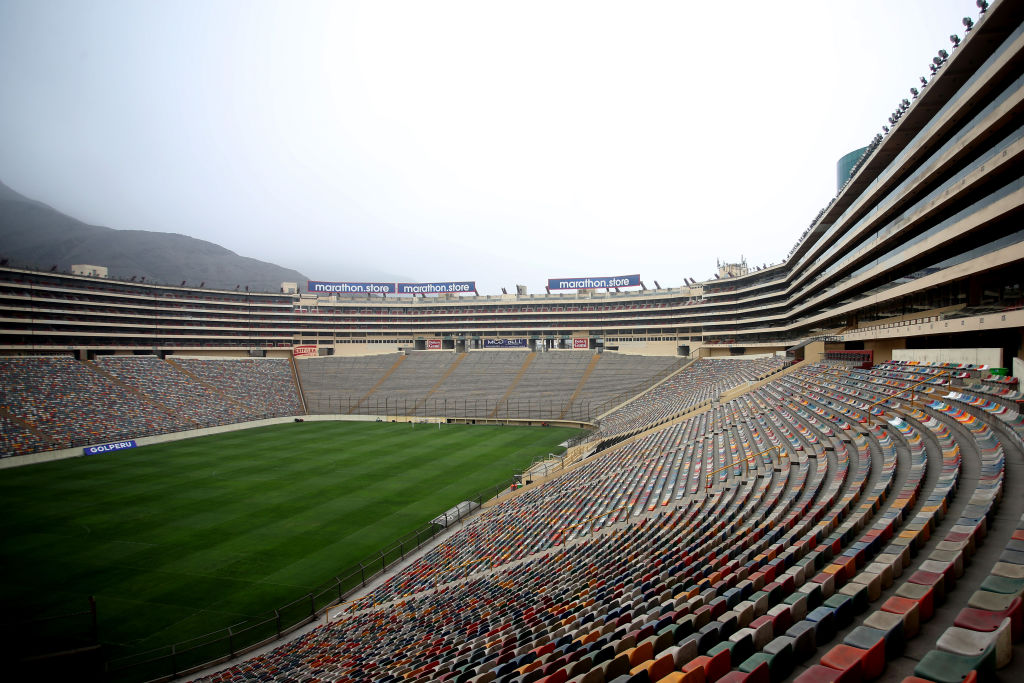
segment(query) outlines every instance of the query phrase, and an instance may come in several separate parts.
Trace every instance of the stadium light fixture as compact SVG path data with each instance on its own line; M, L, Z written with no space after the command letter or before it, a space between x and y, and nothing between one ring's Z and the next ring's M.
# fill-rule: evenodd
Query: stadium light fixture
M973 20L969 17L963 17L962 22L965 27L965 32L969 32L973 27Z
M979 14L983 14L987 11L989 4L986 0L977 0L976 5L980 10Z
M938 53L939 59L940 57L943 62L948 59L949 55L944 49L940 49Z
M959 36L956 34L950 34L949 38L954 47L954 48L958 47L961 41L960 40Z

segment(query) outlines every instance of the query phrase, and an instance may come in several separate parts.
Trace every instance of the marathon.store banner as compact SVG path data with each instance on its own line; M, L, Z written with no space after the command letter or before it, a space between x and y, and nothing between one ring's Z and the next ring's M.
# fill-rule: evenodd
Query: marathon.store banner
M399 294L440 294L463 293L476 293L475 281L462 281L460 282L405 283L397 283L397 290Z
M528 346L528 340L525 338L505 338L501 339L483 339L483 348L524 348Z
M124 441L116 442L106 444L87 447L83 447L83 454L87 456L91 455L133 448L137 448L137 444L135 440L128 440Z
M308 291L312 293L324 293L357 294L365 293L376 294L381 294L396 293L395 283L356 282L342 282L308 281L307 286Z
M433 294L476 293L475 281L461 281L418 283L345 282L307 281L307 290L312 293L357 294Z
M301 345L293 347L293 357L317 356L318 351L317 345Z
M603 277L557 278L548 280L548 289L553 290L605 289L624 287L640 286L640 274L619 276Z

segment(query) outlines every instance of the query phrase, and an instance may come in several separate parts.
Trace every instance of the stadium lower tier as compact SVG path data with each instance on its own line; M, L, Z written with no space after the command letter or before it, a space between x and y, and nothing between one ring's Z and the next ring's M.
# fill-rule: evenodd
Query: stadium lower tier
M0 455L9 456L158 435L274 417L318 414L489 419L575 420L588 423L603 413L604 418L590 440L638 431L664 421L744 383L760 379L785 365L780 358L699 360L685 365L677 358L642 358L585 352L538 354L478 351L470 354L384 354L350 359L329 358L300 361L294 367L289 359L203 359L150 356L100 356L94 361L78 361L69 356L0 357Z
M866 371L822 364L803 366L739 397L610 449L555 479L487 509L379 586L330 612L333 620L282 646L202 679L206 681L576 681L816 681L992 679L998 669L1020 667L1024 582L1024 498L1003 491L1019 491L1023 448L1020 416L999 401L997 384L939 367L890 363Z
M93 362L79 362L68 356L0 357L0 455L7 456L122 440L266 418L302 414L302 407L289 361L280 359L162 360L154 356L104 356Z

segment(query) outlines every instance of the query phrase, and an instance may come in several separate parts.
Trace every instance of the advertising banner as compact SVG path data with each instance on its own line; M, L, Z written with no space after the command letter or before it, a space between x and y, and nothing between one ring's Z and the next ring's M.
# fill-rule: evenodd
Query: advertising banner
M524 348L528 347L528 340L525 338L505 338L501 339L483 339L483 348Z
M428 350L438 350L442 349L442 339L427 339L424 347Z
M640 274L622 276L602 277L556 278L548 280L548 288L552 290L604 289L623 287L640 286Z
M460 281L421 283L391 283L369 282L339 282L315 281L309 280L307 284L307 290L312 293L343 294L390 294L394 293L407 294L440 294L463 293L476 293L475 281Z
M308 292L317 293L359 294L363 293L382 294L393 293L396 291L394 283L356 282L342 282L308 281L307 288Z
M407 283L397 283L397 290L399 294L439 294L462 293L476 293L475 281L462 281L460 282Z
M585 338L573 338L573 349L589 349L589 339Z
M87 456L102 453L133 448L137 448L137 444L135 440L126 440L128 441L123 441L94 446L86 447L83 448L83 454Z
M294 346L292 350L294 358L295 357L316 356L318 347L315 345L300 345L298 346Z

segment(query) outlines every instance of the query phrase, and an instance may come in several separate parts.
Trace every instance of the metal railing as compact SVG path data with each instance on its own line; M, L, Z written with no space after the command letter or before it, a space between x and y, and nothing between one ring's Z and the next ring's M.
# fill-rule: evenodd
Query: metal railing
M445 398L425 399L384 397L365 399L353 396L306 396L308 414L372 415L402 417L442 417L452 419L528 420L589 422L592 414L590 401L577 402L563 415L567 405L564 401L537 399L510 399L506 400Z

